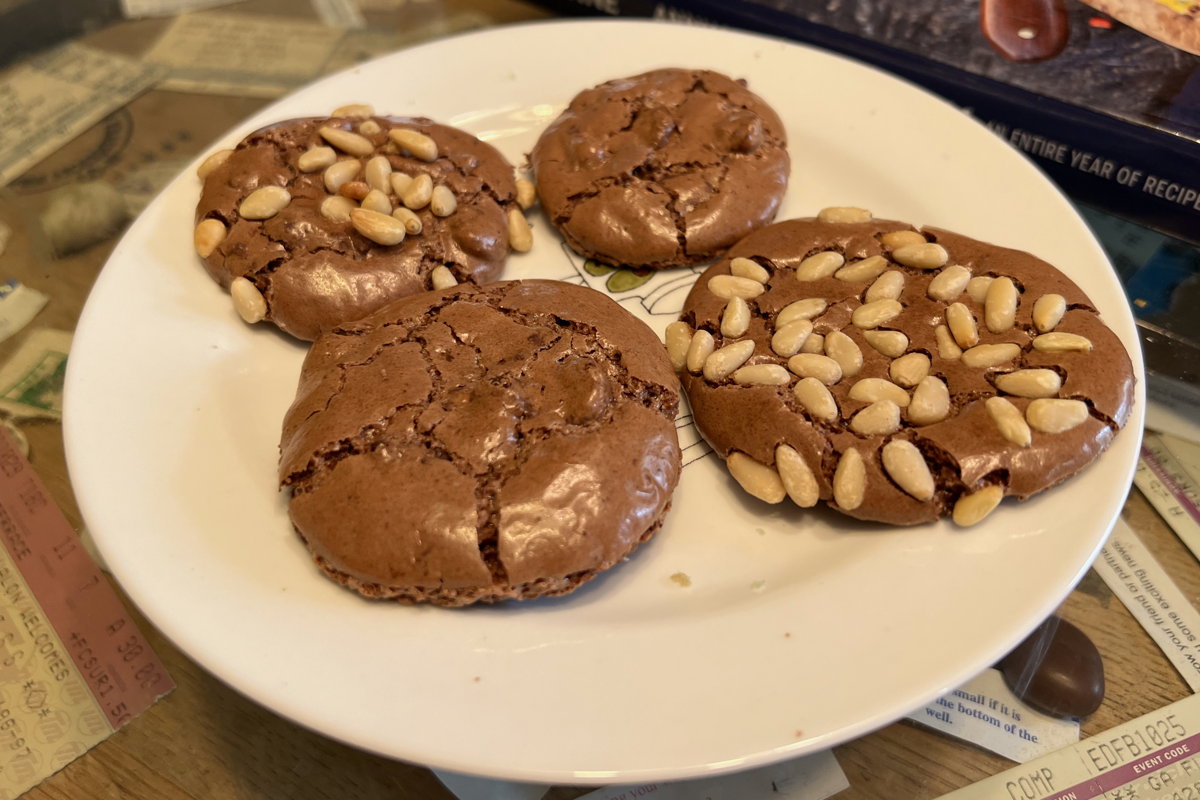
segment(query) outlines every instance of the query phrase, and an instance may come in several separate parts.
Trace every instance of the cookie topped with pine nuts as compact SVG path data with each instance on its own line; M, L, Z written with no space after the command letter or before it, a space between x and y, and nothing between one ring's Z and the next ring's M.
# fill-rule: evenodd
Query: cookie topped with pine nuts
M234 148L213 153L197 170L204 184L196 211L195 247L211 277L230 291L236 311L248 322L268 320L296 338L310 340L339 323L366 315L393 299L466 281L482 283L497 279L510 252L530 249L530 230L520 206L515 171L499 151L464 131L425 119L375 116L370 106L346 106L330 117L288 120L251 133Z
M698 264L712 260L746 234L774 220L788 182L790 165L784 126L775 111L741 81L707 70L662 69L627 78L610 81L578 94L563 113L543 132L529 156L537 191L546 214L572 248L584 256L606 264L657 269Z
M682 464L674 423L680 400L678 381L655 332L603 293L561 281L531 280L462 285L398 300L360 320L320 336L302 367L297 395L284 420L279 479L291 492L288 513L321 570L334 580L368 597L451 606L565 594L621 561L658 530L669 507Z
M961 526L980 522L1006 495L1024 499L1072 476L1100 455L1129 417L1136 378L1120 339L1104 324L1085 293L1057 269L1029 253L985 243L944 230L874 219L866 209L827 208L816 218L779 222L745 238L700 277L687 298L681 320L667 328L667 347L692 407L698 428L746 491L770 503L789 500L804 508L823 502L855 518L914 525L950 515Z

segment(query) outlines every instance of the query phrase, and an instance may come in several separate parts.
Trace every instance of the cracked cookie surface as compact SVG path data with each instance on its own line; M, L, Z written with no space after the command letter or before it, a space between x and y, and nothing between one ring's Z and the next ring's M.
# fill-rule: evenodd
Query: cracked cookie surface
M1085 293L1057 269L1030 254L982 242L944 230L875 219L860 209L829 209L819 218L779 222L743 240L696 281L680 320L668 329L668 343L700 429L745 490L773 503L789 498L804 508L822 501L852 517L912 525L950 515L963 526L980 521L1007 495L1022 499L1060 483L1088 465L1107 447L1130 414L1135 376L1120 339L1103 323Z
M251 133L206 174L196 213L196 247L210 276L233 293L235 304L249 296L259 308L252 317L238 307L247 322L265 318L295 337L310 340L341 322L362 317L391 300L434 288L433 271L445 266L449 280L484 283L498 278L509 253L508 213L517 208L514 169L496 149L466 132L422 118L343 117L288 120ZM398 143L393 131L412 131L432 143L431 152L411 151ZM405 204L405 178L425 181L438 198L418 197ZM353 210L375 208L377 215L353 219Z
M740 82L708 70L664 69L605 83L578 94L563 113L541 135L530 156L539 198L548 217L573 249L585 256L607 264L659 268L698 264L711 260L751 231L773 220L786 188L790 166L783 124L771 107Z
M678 384L660 342L649 328L600 292L561 282L533 280L457 287L397 301L358 322L337 328L316 340L304 364L295 401L285 417L281 443L280 481L292 493L288 513L319 567L334 580L369 597L452 606L567 593L624 558L659 528L682 468L674 421L679 401Z

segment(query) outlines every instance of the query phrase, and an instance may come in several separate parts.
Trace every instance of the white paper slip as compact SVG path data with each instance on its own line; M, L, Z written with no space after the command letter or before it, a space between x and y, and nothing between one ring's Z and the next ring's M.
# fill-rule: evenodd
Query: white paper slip
M67 43L0 74L0 157L0 186L5 185L104 117L156 83L163 74L159 68L77 43Z
M941 800L1095 800L1185 800L1200 797L1200 695L1192 695L1173 704L1063 749L942 796Z
M343 31L316 22L293 20L286 17L219 13L185 14L177 17L145 56L145 61L168 71L160 88L191 92L260 97L277 96L311 81L329 58Z
M21 283L13 278L0 284L0 341L6 340L26 326L45 306L49 300L48 296Z
M1197 491L1197 483L1193 475L1178 458L1175 451L1190 454L1191 445L1184 440L1147 431L1144 435L1142 448L1133 482L1181 540L1200 559L1200 496Z
M500 781L446 771L434 771L435 776L460 800L542 800L549 787L541 785Z
M908 719L989 750L1012 760L1022 763L1079 741L1079 725L1077 721L1054 718L1031 709L1011 692L998 669L988 669L961 687L908 715Z
M322 23L329 26L347 29L357 29L366 27L366 21L354 0L311 0L313 7Z
M130 19L169 16L235 3L241 0L121 0L122 11L125 17Z
M1194 692L1200 689L1200 614L1123 519L1118 521L1109 540L1093 567L1176 668Z

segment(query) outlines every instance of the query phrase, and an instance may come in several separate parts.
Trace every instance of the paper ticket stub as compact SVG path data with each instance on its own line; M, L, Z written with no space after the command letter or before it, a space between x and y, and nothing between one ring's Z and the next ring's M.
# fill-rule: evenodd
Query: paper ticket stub
M1200 447L1179 437L1147 431L1144 436L1142 448L1134 480L1136 486L1191 551L1200 559L1200 488L1197 478L1200 473Z
M72 335L68 332L53 329L44 328L33 330L8 362L0 367L0 410L15 418L61 418L63 383Z
M1200 689L1200 614L1123 519L1118 521L1108 541L1094 565L1096 571L1144 629L1175 667L1194 692Z
M945 795L940 800L1134 800L1190 800L1200 797L1200 695L1192 695L1173 704L1063 749Z
M988 669L950 693L908 715L908 719L992 751L1012 760L1022 763L1079 741L1079 724L1075 721L1054 718L1031 709L1011 692L998 669Z
M0 434L0 777L0 800L15 798L80 755L134 718L175 686L109 584L86 553L73 529L49 496L37 475L6 435Z
M26 326L45 306L49 299L46 295L25 285L14 279L0 283L0 341L6 340Z
M342 30L316 22L295 20L284 17L206 12L177 17L144 57L147 62L167 70L167 76L159 88L193 92L262 97L277 96L309 82L317 76L343 34Z
M162 75L161 69L128 58L76 43L68 43L36 57L0 75L0 186L5 185L98 121L156 83Z

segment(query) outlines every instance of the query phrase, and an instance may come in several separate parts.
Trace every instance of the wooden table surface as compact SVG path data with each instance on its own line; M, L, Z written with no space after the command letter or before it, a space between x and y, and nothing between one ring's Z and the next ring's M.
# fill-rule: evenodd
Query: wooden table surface
M140 717L25 795L32 800L107 798L154 800L269 798L440 800L453 797L427 769L362 753L286 721L222 685L161 636L134 612L178 687ZM117 241L115 236L71 256L52 258L32 223L55 187L74 180L98 178L118 182L150 167L186 163L225 131L266 103L264 99L148 91L0 191L0 218L16 231L0 261L0 276L16 278L53 298L37 320L38 325L72 330L92 282ZM837 796L846 800L932 798L1013 766L1012 762L917 725L899 722L834 750L852 788ZM1081 723L1084 738L1189 695L1188 687L1099 577L1090 571L1059 611L1091 637L1103 654L1108 692L1102 707ZM392 32L397 43L411 43L467 28L550 16L542 7L514 0L392 0L367 15L372 25ZM1200 566L1139 493L1131 491L1123 515L1191 599L1200 594ZM82 526L65 469L60 424L36 421L22 426L30 442L32 463L73 525ZM81 38L88 44L136 56L142 54L169 22L164 19L119 23ZM228 8L233 13L279 13L312 17L311 4L297 0L255 0ZM90 162L106 129L128 128L128 141L101 166ZM559 786L548 797L569 800L583 791ZM0 364L13 352L19 337L0 343Z

